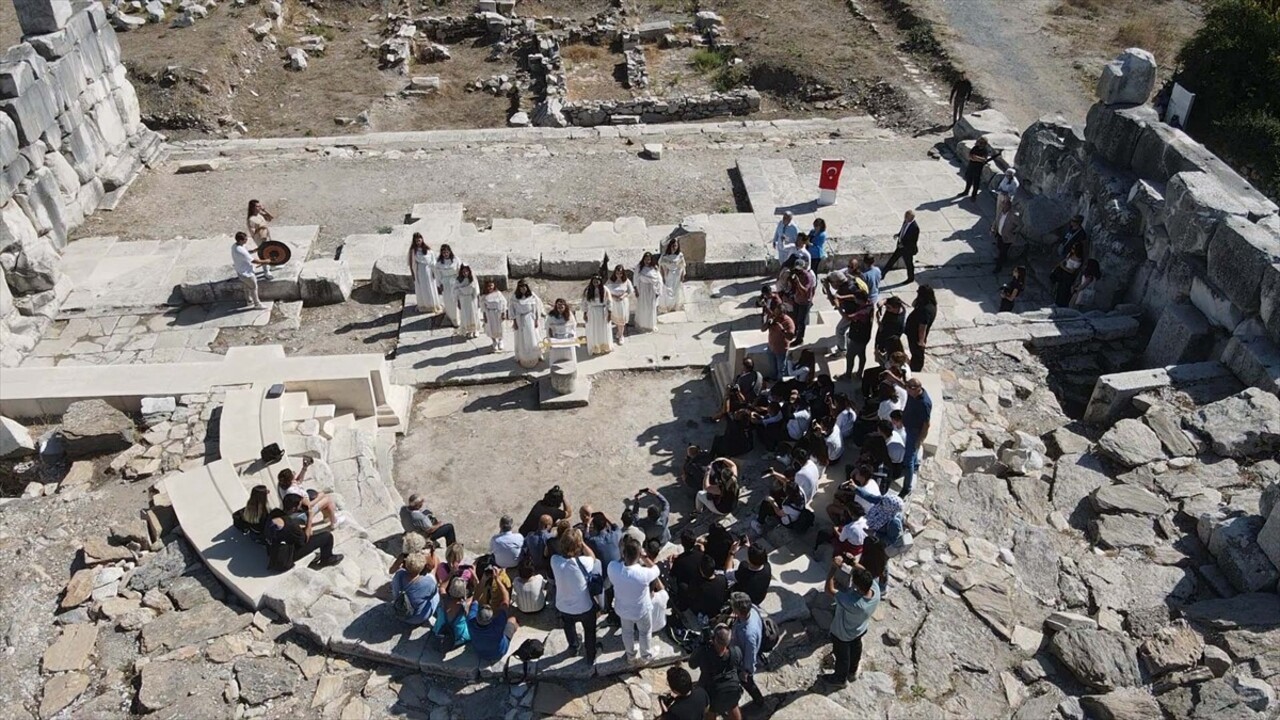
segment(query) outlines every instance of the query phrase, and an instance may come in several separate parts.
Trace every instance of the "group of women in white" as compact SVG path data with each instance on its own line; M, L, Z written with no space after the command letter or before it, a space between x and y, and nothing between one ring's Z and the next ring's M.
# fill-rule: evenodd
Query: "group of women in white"
M442 313L462 337L475 338L482 332L490 339L493 352L504 351L504 323L510 321L515 332L515 358L522 367L534 368L542 359L545 346L567 348L578 338L578 322L572 308L564 299L556 299L549 313L524 279L518 282L510 302L490 279L479 286L471 269L444 243L434 254L420 233L413 234L408 259L419 312L430 314ZM670 239L660 255L647 251L631 276L619 263L606 279L597 275L590 280L581 298L586 325L586 345L591 356L607 353L625 342L625 328L634 311L634 325L640 332L656 329L658 314L682 310L684 301L683 283L688 269L677 239Z

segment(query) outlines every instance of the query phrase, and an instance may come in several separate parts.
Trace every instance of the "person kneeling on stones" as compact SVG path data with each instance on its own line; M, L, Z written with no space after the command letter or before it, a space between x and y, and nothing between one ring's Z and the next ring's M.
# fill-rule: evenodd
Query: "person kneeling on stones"
M424 625L434 616L440 597L434 572L435 558L421 549L405 556L402 567L393 574L391 584L391 602L393 611L397 618L411 625Z
M342 555L333 553L334 537L330 532L313 533L313 514L301 510L301 495L289 494L283 498L282 509L273 511L264 527L264 536L268 545L268 566L270 570L281 571L291 569L296 561L317 550L320 554L309 566L316 569L337 565L342 559Z

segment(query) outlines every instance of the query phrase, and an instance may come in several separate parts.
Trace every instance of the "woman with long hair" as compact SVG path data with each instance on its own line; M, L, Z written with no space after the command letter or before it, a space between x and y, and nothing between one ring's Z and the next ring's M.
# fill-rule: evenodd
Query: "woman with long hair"
M414 286L417 308L422 313L433 314L441 312L441 300L435 277L434 259L422 234L415 232L412 237L411 244L408 253L408 262Z
M905 334L910 353L910 369L914 372L922 372L929 331L937 316L937 303L935 291L929 284L918 285L917 294L912 303L912 309L906 320Z
M658 266L658 259L652 252L645 252L635 274L635 281L637 297L636 316L635 322L637 329L644 331L651 331L656 328L659 300L663 292L664 284L661 272Z
M1069 307L1080 309L1092 309L1096 293L1096 283L1101 277L1100 265L1097 259L1090 258L1085 263L1074 285Z
M679 240L672 237L667 243L659 259L658 264L663 280L663 287L659 305L659 312L669 312L682 309L684 300L683 285L687 270L685 258L681 251Z
M457 327L459 323L459 308L457 294L458 272L463 263L454 253L449 244L442 244L436 259L436 274L444 312L450 325Z
M592 277L584 292L583 303L587 326L586 331L588 351L592 355L604 354L613 351L613 344L610 323L611 302L609 293L605 288L603 278L597 275Z
M237 529L247 533L260 534L270 513L269 490L266 485L256 485L251 491L245 507L233 514L233 523Z
M459 267L456 277L456 283L454 292L458 302L458 333L464 337L469 339L478 337L481 329L481 319L479 305L479 299L480 289L470 266L464 264Z
M625 327L630 317L631 309L631 297L635 293L635 289L623 266L619 263L614 269L606 286L610 301L610 317L614 327L616 340L618 345L625 344Z
M999 312L1012 312L1015 306L1015 302L1021 295L1025 289L1026 275L1025 267L1019 265L1013 269L1011 279L1000 288L1000 297Z
M520 280L517 285L510 307L510 314L515 332L515 358L522 367L529 368L535 367L542 360L542 350L540 332L541 328L542 302L531 290L526 280Z
M302 461L302 468L296 475L291 468L283 468L277 476L279 494L283 500L286 495L297 495L301 500L300 506L311 515L321 514L333 528L345 523L345 516L337 512L337 507L332 497L323 492L305 486L304 481L312 462L310 458L304 457Z
M257 199L251 199L248 204L246 223L247 231L257 246L271 239L269 224L275 217L263 207Z
M1050 279L1054 289L1054 304L1059 307L1069 307L1077 278L1084 263L1077 245L1069 247L1067 256L1060 261L1051 272Z
M507 298L497 289L495 280L489 279L484 282L484 293L480 300L480 306L486 335L491 339L491 349L496 352L504 349L504 330L503 321L509 318Z

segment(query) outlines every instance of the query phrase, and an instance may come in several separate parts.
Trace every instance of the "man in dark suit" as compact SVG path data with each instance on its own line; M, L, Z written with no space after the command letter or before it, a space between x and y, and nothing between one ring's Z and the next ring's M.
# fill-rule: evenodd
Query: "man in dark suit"
M895 237L897 241L897 248L884 267L883 272L885 276L891 271L900 259L902 259L907 273L906 283L914 282L915 278L914 257L917 253L920 230L913 211L909 210L905 212L903 224Z

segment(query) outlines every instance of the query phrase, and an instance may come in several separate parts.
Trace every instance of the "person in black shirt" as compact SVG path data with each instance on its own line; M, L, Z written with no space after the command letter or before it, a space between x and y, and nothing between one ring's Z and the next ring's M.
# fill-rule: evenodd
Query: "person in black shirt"
M732 646L730 629L723 625L715 628L710 642L697 650L690 659L690 665L700 670L699 684L707 693L710 699L708 714L720 715L733 720L741 720L739 701L743 690L741 682L742 654L740 647Z
M688 590L697 580L704 553L691 529L685 529L679 538L684 550L672 561L670 576L674 583L673 594L675 608L679 610L687 610L691 596Z
M716 572L716 564L710 556L704 555L700 564L698 577L691 587L691 594L688 610L709 620L719 614L724 608L728 601L729 590L727 578L722 574Z
M883 299L877 309L879 327L875 339L875 347L879 349L887 346L890 341L901 336L905 331L906 321L908 310L904 301L899 297L895 295Z
M704 546L704 552L712 558L715 567L724 567L733 550L734 537L719 521L710 526Z
M957 124L959 119L963 116L965 105L972 93L973 89L972 83L966 78L962 77L953 84L949 96L952 107L952 121L951 126L953 127Z
M909 368L914 372L922 372L928 335L937 315L937 302L935 292L929 284L918 286L917 295L912 304L912 310L906 321L905 332L910 354Z
M558 521L570 517L570 508L559 486L555 486L548 491L541 500L534 504L526 518L518 530L519 534L526 536L540 528L540 520L543 515L549 515L552 519L553 524Z
M751 544L747 552L747 562L733 571L733 582L730 588L730 593L741 592L749 596L755 605L761 605L764 601L770 586L772 578L772 568L768 561L767 553L761 548Z
M690 444L686 451L686 456L682 468L682 482L687 488L695 493L702 489L706 471L712 459L711 455L703 450L696 444Z
M994 154L988 142L985 137L981 137L976 140L975 144L968 154L964 177L966 182L965 188L959 196L970 195L972 200L976 200L980 189L983 169L992 158Z
M1022 265L1014 268L1012 276L1009 282L1002 286L1000 290L1000 299L999 312L1012 312L1016 301L1025 289L1026 270Z
M703 720L710 703L708 694L703 688L695 686L688 671L678 666L672 666L666 673L667 682L673 694L660 696L659 701L663 711L658 720Z
M273 513L268 522L275 525L279 533L293 549L293 557L295 561L315 551L319 550L319 555L309 566L316 569L336 565L343 559L342 555L333 553L334 539L332 533L327 532L314 534L312 530L312 514L308 512L299 512L302 496L291 494L285 496L282 502L283 507L281 511Z

